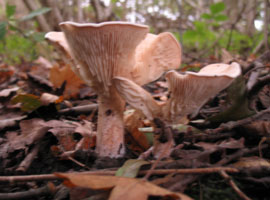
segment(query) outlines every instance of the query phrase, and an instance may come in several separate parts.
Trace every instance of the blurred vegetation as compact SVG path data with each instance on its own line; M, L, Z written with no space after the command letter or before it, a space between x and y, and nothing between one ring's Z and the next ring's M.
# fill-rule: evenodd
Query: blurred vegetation
M23 62L31 61L37 58L38 56L37 48L36 44L44 40L44 33L34 31L30 29L22 29L19 25L24 22L32 19L37 16L45 13L51 10L50 8L44 8L36 10L26 15L21 18L15 18L16 9L16 5L9 5L8 3L6 4L4 20L0 24L0 52L3 62L9 64L17 64Z
M218 1L220 0L196 0L192 1L180 0L163 0L159 1L153 0L113 0L109 1L103 0L73 0L69 1L61 0L57 1L45 0L24 0L20 1L10 0L0 0L3 9L0 9L0 61L9 64L17 64L35 60L42 52L43 47L40 48L41 44L45 44L44 39L44 33L55 30L59 31L58 24L63 21L90 22L97 23L105 21L129 21L137 23L149 24L151 32L157 34L161 32L168 31L173 32L176 37L181 43L186 54L192 53L198 57L216 55L223 48L235 53L245 56L262 52L268 48L269 41L268 37L269 27L269 0L256 0L246 3L245 0L238 1L228 0Z

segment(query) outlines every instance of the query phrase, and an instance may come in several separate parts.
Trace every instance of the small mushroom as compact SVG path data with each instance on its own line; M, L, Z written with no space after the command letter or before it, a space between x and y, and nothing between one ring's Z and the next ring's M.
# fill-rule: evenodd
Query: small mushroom
M120 95L133 107L143 113L148 119L153 120L157 118L162 120L166 123L179 123L180 120L190 114L196 115L201 107L212 97L230 85L235 78L241 74L241 69L238 63L232 63L231 65L223 64L214 64L206 66L197 73L191 72L186 72L186 74L180 74L173 70L168 72L166 76L170 93L169 99L164 103L156 101L152 98L151 94L129 79L121 77L115 77L113 80L115 86ZM154 157L159 158L168 157L170 154L174 143L171 135L167 135L167 138L172 138L165 142L160 142L159 139L155 139L153 147L143 154L142 155L143 157L151 152L153 153ZM169 130L166 134L172 134Z
M172 69L178 68L181 62L181 49L178 43L171 33L163 33L158 35L148 34L149 29L147 26L123 22L108 22L97 24L88 23L82 24L71 22L65 22L60 24L60 26L64 33L58 33L57 38L55 33L48 33L45 37L54 43L55 45L62 46L62 50L75 60L73 63L73 70L77 72L82 79L97 92L98 96L99 109L98 114L98 130L96 151L100 156L119 157L124 155L124 132L123 113L125 106L125 100L120 96L112 83L113 77L120 76L134 81L140 85L156 80L165 71Z
M153 120L153 118L160 118L170 123L177 123L182 118L191 114L196 115L201 107L211 98L230 85L235 78L241 74L241 69L238 63L233 63L231 64L212 64L205 67L197 73L193 72L187 72L184 74L180 74L175 71L171 71L167 72L166 77L169 86L170 96L166 103L162 103L155 101L149 93L132 81L122 77L114 77L114 83L120 95L132 106L136 109L140 110L148 119Z

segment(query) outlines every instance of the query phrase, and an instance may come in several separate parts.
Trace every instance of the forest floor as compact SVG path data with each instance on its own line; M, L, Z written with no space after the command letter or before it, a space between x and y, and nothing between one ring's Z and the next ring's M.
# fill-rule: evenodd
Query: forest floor
M185 123L168 127L161 121L157 121L155 131L149 120L138 118L132 108L127 106L125 114L126 132L125 139L127 152L124 158L119 159L101 158L97 156L94 150L95 146L98 107L96 94L71 72L70 68L60 61L55 65L41 57L33 63L25 63L15 66L1 64L0 71L0 199L107 199L110 195L110 199L176 199L180 196L184 199L192 198L197 199L270 199L270 146L270 52L264 52L261 56L245 58L231 56L227 53L223 54L220 59L213 57L201 61L184 58L185 67L180 70L197 70L209 64L218 62L227 63L234 61L238 62L242 68L242 76L237 78L230 87L220 93L201 108L197 116L191 119L187 119ZM175 144L169 157L165 159L154 159L151 154L142 154L152 145L155 136L168 131L172 131ZM168 99L168 89L164 77L144 87L158 100ZM145 156L145 161L136 159L141 155ZM121 177L135 177L144 179L126 179ZM59 174L63 173L80 172L75 174ZM140 197L130 198L139 194Z

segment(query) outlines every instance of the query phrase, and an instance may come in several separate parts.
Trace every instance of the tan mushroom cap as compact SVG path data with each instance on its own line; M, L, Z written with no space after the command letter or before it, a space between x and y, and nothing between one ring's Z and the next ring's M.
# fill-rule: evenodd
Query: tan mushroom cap
M212 97L221 91L229 86L235 78L241 74L241 69L238 63L232 63L231 65L225 64L212 64L207 66L203 68L197 73L192 72L188 72L185 74L180 74L174 71L171 71L166 74L166 78L168 82L169 89L171 93L171 97L170 98L164 107L164 112L168 113L164 115L171 121L176 121L187 115L193 114L193 115L197 114L198 110Z
M241 69L238 63L232 63L231 65L223 64L215 64L207 66L197 73L192 72L188 72L185 74L180 74L175 71L171 71L166 74L166 78L168 82L171 95L169 99L165 104L161 104L154 100L149 93L133 82L124 78L119 77L115 77L114 83L120 95L134 108L142 111L145 115L145 116L151 120L155 117L161 117L166 121L174 123L178 121L182 118L190 114L196 114L201 107L212 97L230 85L235 78L241 74Z
M63 32L50 32L45 35L45 39L47 39L61 54L68 64L70 64L70 66L75 73L76 75L80 77L79 66L77 65L75 60L74 60L69 47L67 41Z
M107 22L99 24L82 24L71 22L65 22L60 24L61 28L66 32L53 32L47 33L45 37L53 43L68 59L69 63L73 63L72 69L89 85L93 87L103 85L106 91L110 85L110 79L115 76L119 76L126 77L141 85L148 83L157 79L166 71L178 68L181 63L181 49L180 45L173 35L167 32L157 35L146 33L149 31L147 26L123 22ZM69 45L66 39L65 34L69 36ZM87 56L83 52L87 51ZM76 64L75 60L80 62ZM75 51L73 55L71 51ZM74 57L77 59L69 59ZM94 79L93 82L89 80Z
M139 45L136 50L136 54L135 58L136 60L136 64L132 72L132 77L133 81L140 85L144 85L145 84L153 81L157 79L166 71L180 67L181 61L181 48L179 43L172 34L168 32L165 32L158 35L151 34L147 34L147 36Z
M81 24L70 22L65 22L60 24L61 28L64 32L73 55L76 59L81 67L80 72L82 78L86 81L91 79L95 85L93 86L101 90L107 91L111 84L111 79L115 76L131 77L131 71L135 63L135 50L138 45L145 37L149 30L147 26L146 26L123 22L107 22L99 24L95 24L89 23L85 24Z

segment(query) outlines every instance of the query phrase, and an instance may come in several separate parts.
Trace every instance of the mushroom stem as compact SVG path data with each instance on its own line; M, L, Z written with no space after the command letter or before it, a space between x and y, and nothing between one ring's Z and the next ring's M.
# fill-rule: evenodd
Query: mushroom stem
M96 151L100 157L121 157L125 154L124 139L124 129L123 114L125 107L125 103L123 99L119 95L114 87L111 87L109 96L103 94L99 94L98 97L99 110L98 113L98 123Z

